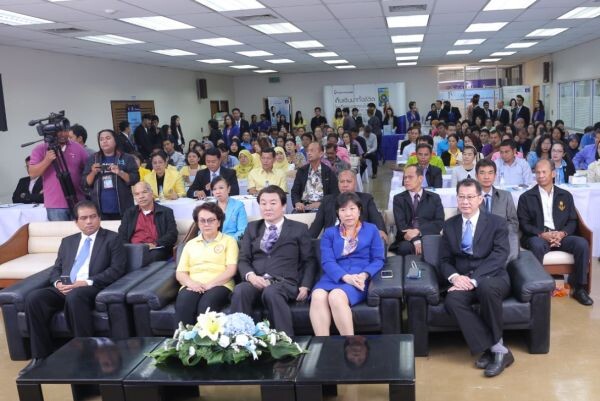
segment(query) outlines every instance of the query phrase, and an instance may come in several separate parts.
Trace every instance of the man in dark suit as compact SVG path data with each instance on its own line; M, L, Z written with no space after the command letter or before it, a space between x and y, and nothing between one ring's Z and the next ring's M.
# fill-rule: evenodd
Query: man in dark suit
M205 158L206 169L200 170L196 175L194 181L187 192L187 197L191 198L204 199L211 194L210 184L215 177L221 176L226 180L230 187L230 196L239 195L239 187L237 177L235 170L226 168L221 166L221 152L215 148L211 148L206 151Z
M591 306L593 302L585 288L588 282L588 271L590 264L589 245L585 239L573 234L577 231L578 221L576 209L572 195L567 191L552 184L556 174L553 163L546 159L542 159L535 165L535 173L537 185L523 194L519 199L517 213L521 230L523 234L521 241L523 246L528 249L543 263L544 255L550 251L563 251L573 255L575 263L575 273L569 275L569 283L574 290L573 296L581 305Z
M363 121L361 116L358 115L359 110L357 109L359 108L354 107L351 112L352 114L351 116L355 123L355 128L357 131L358 132L359 127L363 125Z
M143 181L133 185L132 190L136 204L124 211L118 232L122 243L145 244L148 246L148 255L144 255L145 264L156 261L169 259L173 254L173 248L177 240L178 234L177 227L172 209L158 204L154 202L152 189L149 183Z
M306 299L314 281L316 270L315 260L310 239L306 225L285 218L286 193L279 187L272 185L261 190L258 195L262 219L249 223L242 238L238 265L238 269L242 282L234 288L231 303L231 312L241 312L251 315L253 307L260 297L263 304L269 311L274 328L290 336L294 335L292 316L288 302L295 300L302 301Z
M43 180L40 176L32 179L28 174L28 176L19 179L17 186L12 196L12 203L23 203L27 204L34 203L44 203L43 192ZM26 164L26 169L29 175L29 169L30 156L27 156L25 160Z
M485 117L483 121L482 119L482 124L486 122L484 121L487 119L492 119L492 111L489 107L489 101L484 101L483 104L483 113Z
M485 376L490 377L499 375L503 370L514 362L514 357L508 348L503 345L503 322L502 301L510 294L510 282L506 267L509 250L507 220L493 214L480 212L480 206L483 200L480 183L472 179L465 179L457 185L458 209L461 213L445 221L440 249L439 278L449 284L445 301L445 308L455 318L472 353L483 353L475 365L485 370ZM475 302L480 302L480 311L476 312L471 305Z
M393 210L397 233L395 242L390 247L390 251L399 255L422 254L421 237L425 235L439 235L444 222L444 210L440 196L435 193L423 190L422 186L423 176L423 170L421 166L411 164L404 169L404 185L406 190L394 196L393 201Z
M422 184L423 188L427 188L431 187L436 188L443 188L443 178L441 169L430 164L430 161L433 153L432 146L426 143L419 143L416 147L417 164L424 170L423 176L424 178Z
M493 111L492 116L492 120L495 121L500 121L502 125L506 125L509 123L510 115L508 110L504 109L504 103L501 99L497 103L497 108Z
M50 331L50 321L56 312L64 309L67 322L75 337L90 337L94 335L93 314L95 299L98 292L121 277L125 271L125 251L117 233L100 228L100 213L96 205L90 201L81 201L74 207L75 223L82 232L64 238L61 243L56 261L50 274L49 286L29 292L25 301L26 316L30 337L32 361L21 373L25 373L37 365L53 351L52 335Z
M308 163L300 168L297 171L291 191L291 199L296 212L314 211L318 209L324 196L338 193L338 181L336 175L331 168L320 161L323 155L322 145L316 142L311 142L307 148Z
M131 154L135 152L135 146L133 140L131 136L131 130L130 125L128 121L124 120L119 123L119 133L116 138L117 146L122 152Z
M134 134L134 139L140 153L143 156L144 160L148 159L153 149L153 144L151 134L149 130L152 116L149 114L144 114L142 119L142 123L135 129Z
M529 125L531 117L530 111L528 107L523 104L524 102L524 98L521 94L516 96L517 107L515 111L515 113L513 113L513 118L512 122L515 123L516 119L523 118L525 123L525 127Z
M245 132L249 132L250 128L248 121L244 119L241 117L241 113L239 108L234 108L232 111L233 119L233 123L239 127L239 131L240 137Z
M338 185L339 193L354 192L358 195L361 200L363 207L361 211L361 221L366 221L376 225L378 227L381 238L386 242L388 241L386 230L383 218L378 210L373 197L371 194L356 191L357 176L352 170L343 170L338 177ZM309 229L310 236L313 238L318 238L322 230L337 224L337 215L335 209L336 199L339 194L335 193L324 197L322 202Z
M320 107L315 107L314 110L314 116L311 120L310 127L311 125L311 131L314 133L316 127L322 126L326 124L327 124L327 122L326 118L321 115L322 111Z

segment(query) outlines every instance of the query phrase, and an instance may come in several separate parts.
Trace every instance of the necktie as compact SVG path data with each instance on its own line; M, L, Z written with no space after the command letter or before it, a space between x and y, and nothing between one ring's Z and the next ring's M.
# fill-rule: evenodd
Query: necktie
M417 210L419 202L419 194L415 194L412 205L412 220L411 224L412 228L418 228L418 224Z
M471 254L472 256L473 252L472 245L473 239L472 224L470 220L465 221L465 230L462 237L461 245L461 249L464 253Z
M422 186L423 188L427 188L429 185L427 181L427 175L426 177L427 172L427 168L424 168L423 171L423 179Z
M491 207L491 198L490 194L486 194L485 197L485 208L488 213L490 213L492 212Z
M76 257L70 273L71 282L74 283L76 280L78 272L81 268L88 257L90 252L91 238L88 237L85 241L82 247Z
M262 246L264 252L269 253L270 253L274 245L278 238L277 229L278 228L274 225L270 225L268 228L269 232L267 237Z
M211 183L217 176L216 172L211 172Z

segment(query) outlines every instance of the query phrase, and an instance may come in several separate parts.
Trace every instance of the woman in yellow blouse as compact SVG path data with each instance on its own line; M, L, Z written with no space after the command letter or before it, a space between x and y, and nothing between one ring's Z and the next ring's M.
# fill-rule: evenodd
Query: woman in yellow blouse
M192 150L187 153L186 159L186 165L181 168L180 173L184 181L184 184L189 186L193 183L196 175L199 170L206 168L206 166L201 166L199 163L200 159L200 155L196 150Z
M343 119L344 121L343 114L341 108L336 108L335 112L334 121L333 119L334 129L338 130L336 129L339 127L343 127Z
M144 181L148 182L152 187L154 198L163 198L172 200L176 200L180 197L185 197L186 194L182 177L176 169L167 168L167 154L163 151L157 151L151 156L151 160L153 171L144 177Z
M306 128L306 124L302 115L302 113L299 109L298 111L296 111L294 120L292 122L292 128L295 129L301 128L305 129Z
M286 175L289 169L289 163L286 156L285 150L281 147L277 146L276 148L275 146L275 154L276 152L275 160L273 168L275 170L281 170Z
M237 241L231 236L221 233L219 229L224 221L225 215L221 208L216 203L208 202L195 208L193 218L200 231L197 237L191 240L185 245L178 263L176 274L176 278L182 286L177 297L175 307L176 323L194 324L198 315L205 312L209 308L216 311L221 310L228 302L234 286L233 278L237 271L238 251Z
M138 171L140 176L140 181L144 180L145 176L151 173L151 170L150 170L146 168L142 164L142 155L136 152L131 154L132 155L138 167Z
M240 163L234 167L238 179L247 179L249 172L253 169L254 165L254 159L251 154L248 150L244 149L239 152L239 159Z

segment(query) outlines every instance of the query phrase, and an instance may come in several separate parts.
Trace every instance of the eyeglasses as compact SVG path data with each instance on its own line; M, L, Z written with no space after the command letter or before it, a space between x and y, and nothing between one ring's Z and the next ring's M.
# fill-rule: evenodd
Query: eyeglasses
M214 223L214 222L218 220L217 218L211 218L205 219L199 218L198 221L199 224L204 225L210 225Z
M475 199L479 197L481 195L467 195L469 196L458 195L457 198L459 202L466 201L471 202Z

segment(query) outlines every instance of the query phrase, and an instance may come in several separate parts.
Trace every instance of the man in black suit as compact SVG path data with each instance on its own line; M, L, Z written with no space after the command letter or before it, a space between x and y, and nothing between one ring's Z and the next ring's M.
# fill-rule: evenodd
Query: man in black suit
M142 123L137 127L134 132L134 139L140 153L143 156L144 160L148 159L153 150L153 146L151 134L149 130L151 122L152 116L149 114L144 114L142 119Z
M231 301L231 312L241 312L251 315L254 304L260 299L269 312L274 328L290 336L294 335L292 316L288 303L293 300L302 301L307 299L308 293L314 282L316 270L315 260L308 230L305 224L284 218L286 199L286 193L279 187L272 185L261 190L258 195L262 219L249 223L242 238L238 265L238 269L242 282L234 288Z
M311 131L314 133L316 127L325 125L327 122L326 118L321 115L322 111L320 107L315 107L314 110L314 116L311 120L310 127L311 125Z
M135 152L135 145L131 136L131 130L130 125L128 121L124 120L119 123L119 133L116 138L117 146L122 152L131 154Z
M523 118L525 123L525 127L529 125L531 116L529 108L523 104L524 102L524 98L521 94L516 96L517 107L515 111L515 113L513 113L513 118L512 122L514 123L517 119L522 118Z
M535 173L537 185L523 194L519 199L517 210L517 214L523 235L521 239L522 246L530 250L543 264L544 255L550 251L563 251L573 255L575 263L575 273L569 275L569 283L574 290L573 297L583 305L590 306L593 302L585 288L588 282L588 271L590 264L589 245L584 238L574 235L577 230L578 222L576 209L572 195L567 191L552 184L556 174L553 163L546 159L542 159L535 165Z
M291 191L291 199L296 212L314 211L318 209L324 196L332 194L338 194L338 181L336 175L331 168L320 161L323 155L322 145L316 142L311 142L307 148L308 163L300 168L297 171Z
M489 107L489 101L484 101L483 104L483 113L485 117L483 121L482 120L482 124L484 123L486 119L492 119L492 111Z
M205 163L207 168L199 171L196 175L194 181L187 192L187 197L191 198L204 199L211 194L210 184L215 177L221 176L226 180L230 187L230 196L239 195L239 187L237 177L235 170L222 167L220 162L221 152L215 148L211 148L206 151L205 156Z
M15 203L26 203L24 204L36 203L40 204L44 202L43 193L43 180L40 176L32 179L28 174L28 176L19 179L17 186L12 196L12 202ZM25 160L26 164L26 169L29 175L29 169L30 156L27 156Z
M244 119L242 119L240 109L235 107L232 111L233 119L233 123L239 127L239 134L240 138L241 136L244 132L249 132L250 128L248 121Z
M485 369L485 376L490 377L497 376L507 367L514 362L514 357L508 348L503 345L503 322L502 301L510 294L510 280L506 269L507 259L509 255L508 230L506 220L493 214L480 212L480 206L483 200L480 183L472 179L464 179L457 186L458 209L461 213L445 221L440 249L440 260L439 269L440 279L449 284L445 301L445 308L455 318L472 353L483 353L475 365L479 368ZM478 301L481 309L477 313L471 305Z
M423 169L423 178L422 187L425 188L431 187L436 188L443 188L443 178L441 169L430 164L430 161L433 153L432 146L427 143L419 143L416 147L417 164Z
M354 107L351 112L352 114L352 116L351 116L355 123L355 128L357 129L357 133L359 128L359 127L363 125L363 121L361 116L358 115L359 110L357 109L359 108Z
M505 109L504 108L504 103L501 99L497 103L497 108L493 111L492 116L492 120L495 121L500 121L501 125L506 125L509 123L510 115L509 111Z
M435 193L423 190L422 186L423 176L423 168L417 165L406 166L404 173L404 185L406 190L394 196L393 201L393 210L397 233L395 242L390 247L390 251L399 255L422 254L421 237L425 235L439 235L444 222L444 210L440 196Z
M64 309L67 322L75 337L90 337L94 335L93 313L96 294L122 276L125 271L125 251L117 233L100 228L100 213L96 205L90 201L81 201L74 207L75 222L81 232L64 238L61 243L56 261L50 274L49 286L29 292L25 301L26 316L30 337L32 361L21 373L25 373L37 365L53 351L52 335L50 331L50 321L56 312Z
M173 210L154 202L152 187L148 182L142 181L133 186L132 190L136 205L125 210L118 230L120 238L123 243L144 244L148 246L149 253L145 259L145 264L156 261L169 259L173 254L173 248L177 240L178 235L177 226L174 217Z
M386 242L388 241L386 230L383 218L378 210L372 195L368 193L356 192L357 176L352 170L342 170L338 177L338 185L339 193L354 192L358 195L361 200L363 207L361 211L361 221L366 221L376 225L378 227L381 238ZM310 236L313 238L318 238L322 230L337 224L337 215L335 211L335 206L338 193L324 196L322 202L309 229Z

